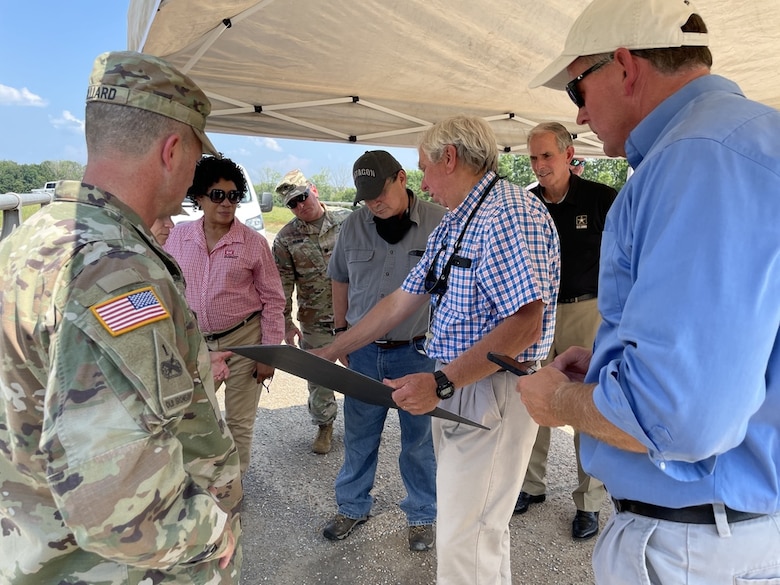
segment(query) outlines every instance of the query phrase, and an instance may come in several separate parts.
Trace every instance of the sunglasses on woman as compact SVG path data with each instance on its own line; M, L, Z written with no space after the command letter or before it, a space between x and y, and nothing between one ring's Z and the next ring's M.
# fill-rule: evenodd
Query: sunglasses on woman
M213 189L206 194L213 203L219 204L227 198L230 204L238 204L243 197L243 192L238 190L231 190L226 192L221 189Z

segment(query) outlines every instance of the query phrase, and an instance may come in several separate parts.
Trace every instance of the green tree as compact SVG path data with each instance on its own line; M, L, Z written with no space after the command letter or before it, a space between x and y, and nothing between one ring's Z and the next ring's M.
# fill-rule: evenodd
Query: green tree
M253 183L255 190L258 194L265 192L269 192L273 194L275 206L282 206L282 199L276 194L275 189L283 177L283 174L277 170L266 167L261 172L261 180L257 183Z
M79 180L83 177L85 166L73 161L67 161L61 160L59 161L45 161L40 165L43 171L50 177L46 180Z
M606 158L604 159L588 159L582 176L587 179L606 184L611 186L619 191L627 181L628 164L626 160L622 158Z
M77 180L83 176L84 166L76 162L70 161L45 161L39 164L21 164L11 161L0 161L0 193L12 192L21 193L29 193L32 189L44 187L45 182L70 179Z
M421 185L423 176L423 172L418 169L413 169L411 170L405 169L407 176L407 187L416 195L422 199L430 201L431 199L428 193L422 191Z

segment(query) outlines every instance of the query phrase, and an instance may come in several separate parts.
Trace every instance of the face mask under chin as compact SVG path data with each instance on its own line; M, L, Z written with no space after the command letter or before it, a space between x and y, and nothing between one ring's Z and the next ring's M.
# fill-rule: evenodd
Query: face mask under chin
M395 244L402 240L411 227L413 223L409 217L409 211L408 209L400 216L394 216L386 219L382 219L374 216L374 220L378 235L384 240L390 244Z

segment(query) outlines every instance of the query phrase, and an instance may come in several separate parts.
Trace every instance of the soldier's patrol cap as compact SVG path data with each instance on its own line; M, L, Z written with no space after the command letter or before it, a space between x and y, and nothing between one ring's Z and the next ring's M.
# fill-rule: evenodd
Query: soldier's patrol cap
M281 180L275 190L283 199L284 206L294 198L308 191L310 186L309 182L299 169L288 172Z
M201 141L204 152L219 157L220 155L205 133L206 119L211 110L211 103L194 81L160 58L132 51L116 51L101 54L95 60L90 78L86 101L108 103L132 107L156 113L189 125Z
M355 204L362 200L372 200L380 196L384 188L386 180L402 169L401 164L388 152L380 150L366 152L353 164L353 178L356 188Z

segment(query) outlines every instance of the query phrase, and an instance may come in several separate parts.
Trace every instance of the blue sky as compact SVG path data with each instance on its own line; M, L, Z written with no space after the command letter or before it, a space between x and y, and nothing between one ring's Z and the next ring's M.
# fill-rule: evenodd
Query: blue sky
M10 160L19 163L39 163L45 160L72 160L86 164L83 125L86 88L94 57L105 51L127 49L127 0L0 0L0 155L0 160ZM328 168L335 183L350 182L352 164L368 147L359 145L288 140L210 133L211 140L219 150L247 168L256 183L264 179L263 170L270 169L283 173L299 167L307 177ZM417 168L417 154L415 149L389 149L406 169Z

